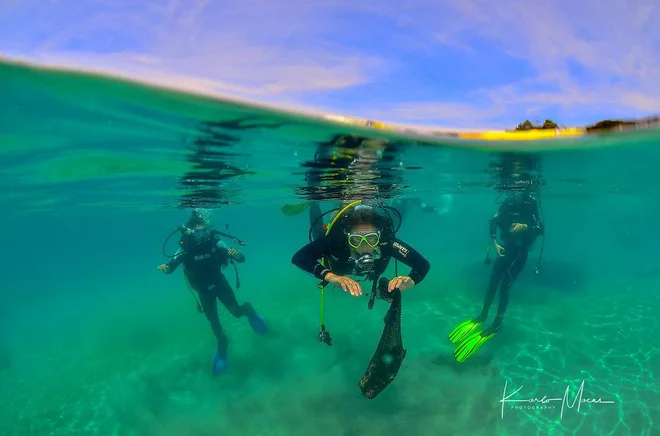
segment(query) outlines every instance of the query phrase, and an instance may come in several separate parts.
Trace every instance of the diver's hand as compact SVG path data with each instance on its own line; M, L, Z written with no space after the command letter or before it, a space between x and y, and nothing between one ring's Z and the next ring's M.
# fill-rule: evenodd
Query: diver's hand
M158 270L160 270L162 272L167 272L169 269L169 265L165 264L162 264L158 266Z
M505 251L504 247L503 247L496 242L494 242L495 251L499 257L503 257L505 255Z
M389 281L388 287L388 292L393 292L397 287L401 291L406 290L415 286L415 282L411 278L407 276L398 276Z
M528 225L526 224L517 223L513 223L510 230L512 233L516 233L526 231L528 227Z
M349 277L341 276L331 273L329 273L325 276L325 280L338 286L341 286L344 291L349 292L354 296L362 296L362 290L360 285Z
M245 259L244 255L237 250L233 248L231 248L227 250L227 255L232 259L240 263L244 263Z

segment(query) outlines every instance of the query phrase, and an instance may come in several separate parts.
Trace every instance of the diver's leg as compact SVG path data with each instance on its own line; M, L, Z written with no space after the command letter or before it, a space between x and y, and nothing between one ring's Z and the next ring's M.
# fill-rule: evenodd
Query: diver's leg
M217 341L216 351L212 360L212 371L215 376L227 370L228 366L228 341L221 326L217 310L216 296L212 290L208 290L199 293L200 302L207 318L210 324Z
M490 277L481 312L475 321L482 322L486 320L491 306L494 300L495 294L499 285L502 280L505 273L511 263L509 257L506 255L501 257L499 256L496 257ZM507 253L505 248L505 253Z
M309 206L309 213L310 225L312 229L312 240L316 240L319 239L325 235L325 231L323 228L322 212L319 201L310 201Z
M493 323L493 328L497 331L501 327L504 315L508 306L511 286L523 269L527 261L528 255L528 250L525 248L518 249L512 262L505 272L500 287L500 297L497 310L497 314Z
M246 316L253 330L259 334L263 334L267 333L267 328L264 320L259 315L250 303L246 303L239 305L234 292L227 280L222 273L216 280L215 290L217 297L232 315L237 318L244 316Z
M253 310L250 304L246 303L242 305L238 303L233 290L223 274L219 274L218 278L216 279L214 291L217 297L221 302L234 317L239 318L242 316L247 315Z
M220 322L217 309L216 297L212 291L206 291L198 293L203 310L206 317L217 340L218 347L226 347L227 343L227 339Z

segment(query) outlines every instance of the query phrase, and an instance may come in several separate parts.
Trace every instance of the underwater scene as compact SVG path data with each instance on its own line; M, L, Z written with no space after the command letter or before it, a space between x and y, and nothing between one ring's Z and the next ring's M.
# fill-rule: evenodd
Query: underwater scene
M519 134L457 134L409 130L215 98L104 76L4 62L0 63L0 199L3 248L0 295L0 434L5 435L470 435L657 435L660 421L660 267L658 251L660 244L660 131L657 120L619 124L615 129L563 132L551 125L544 135L521 124Z

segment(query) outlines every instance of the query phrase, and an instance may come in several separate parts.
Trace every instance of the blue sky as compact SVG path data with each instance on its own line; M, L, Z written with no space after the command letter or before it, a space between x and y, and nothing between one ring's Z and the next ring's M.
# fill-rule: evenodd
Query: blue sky
M168 0L4 0L0 5L0 54L44 63L98 69L195 90L210 91L266 102L388 121L463 129L511 128L524 119L541 120L549 117L564 125L581 125L605 118L643 116L660 112L660 3L656 0L636 0L606 3L594 0L551 1L435 0L320 0L310 1L226 0L220 1Z

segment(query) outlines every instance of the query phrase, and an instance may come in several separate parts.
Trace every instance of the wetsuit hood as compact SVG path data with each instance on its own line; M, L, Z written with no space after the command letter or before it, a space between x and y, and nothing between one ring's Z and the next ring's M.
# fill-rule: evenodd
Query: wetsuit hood
M370 205L360 204L345 213L336 229L337 233L340 234L346 244L345 238L351 227L357 224L364 223L370 223L374 225L380 233L380 245L385 244L395 238L395 230L393 220L385 208L375 207Z

